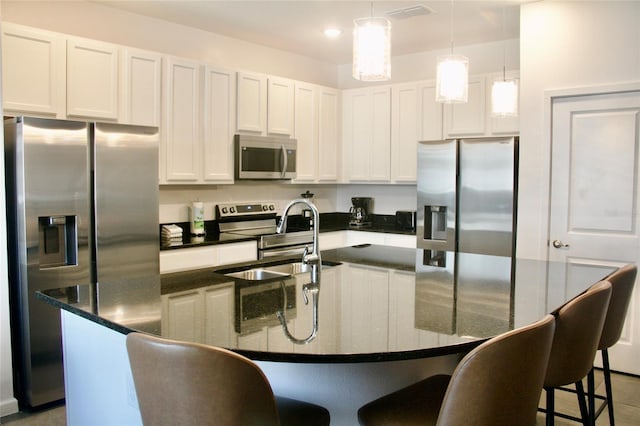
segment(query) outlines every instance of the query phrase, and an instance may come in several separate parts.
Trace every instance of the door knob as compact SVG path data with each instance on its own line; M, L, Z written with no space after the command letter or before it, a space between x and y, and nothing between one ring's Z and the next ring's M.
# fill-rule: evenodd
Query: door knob
M553 247L556 248L568 248L569 246L569 244L566 244L561 241L562 240L554 240L552 243Z

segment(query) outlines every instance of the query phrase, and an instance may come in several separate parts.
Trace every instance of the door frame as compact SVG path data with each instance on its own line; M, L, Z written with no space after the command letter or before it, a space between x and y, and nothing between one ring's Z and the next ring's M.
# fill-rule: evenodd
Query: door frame
M553 160L552 155L552 135L553 131L552 126L553 104L554 100L567 97L586 96L597 95L611 93L619 93L636 91L640 91L640 81L636 82L626 82L613 84L586 86L580 86L571 88L559 89L549 89L544 91L544 112L543 116L544 142L546 150L542 165L546 171L547 184L546 191L546 195L542 201L547 204L540 212L547 212L539 218L543 225L540 229L545 229L544 246L544 259L549 260L550 252L549 240L550 242L551 206L552 164Z

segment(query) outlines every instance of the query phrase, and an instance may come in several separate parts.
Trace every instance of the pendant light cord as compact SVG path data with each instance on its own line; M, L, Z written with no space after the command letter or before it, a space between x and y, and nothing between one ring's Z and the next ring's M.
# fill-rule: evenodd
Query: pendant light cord
M454 4L454 0L451 0L450 5L450 48L452 56L453 54L453 44L454 46L453 39L453 26Z
M506 37L506 6L503 6L502 11L502 23L503 51L503 81L506 81L506 52L507 48Z

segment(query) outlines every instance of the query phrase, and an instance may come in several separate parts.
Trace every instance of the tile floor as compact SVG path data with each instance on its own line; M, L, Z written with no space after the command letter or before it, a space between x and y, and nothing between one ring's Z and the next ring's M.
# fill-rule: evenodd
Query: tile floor
M640 377L617 374L613 374L613 392L615 401L614 405L616 425L621 426L640 426ZM0 419L0 424L5 424L13 426L65 426L66 422L64 405L35 413L17 413ZM578 416L579 411L575 394L556 391L556 410ZM597 393L604 394L604 385L601 372L596 370L596 381ZM609 424L606 409L597 420L597 426ZM560 426L570 425L575 426L577 423L556 417L555 425ZM536 425L545 425L544 413L539 413ZM541 400L545 397L543 393Z

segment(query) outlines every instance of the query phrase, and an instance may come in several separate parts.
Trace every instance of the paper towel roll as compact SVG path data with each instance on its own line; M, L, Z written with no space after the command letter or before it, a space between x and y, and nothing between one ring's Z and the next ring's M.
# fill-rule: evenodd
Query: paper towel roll
M204 206L202 202L192 202L191 209L191 235L200 236L205 234L204 225Z

